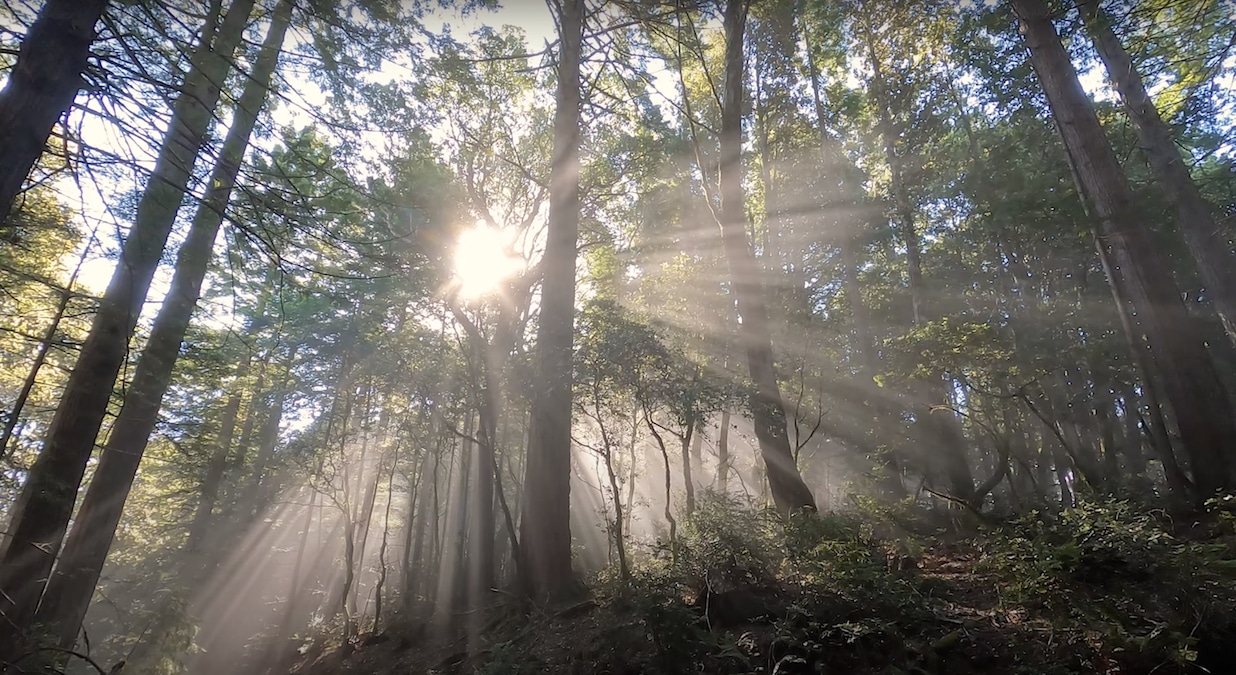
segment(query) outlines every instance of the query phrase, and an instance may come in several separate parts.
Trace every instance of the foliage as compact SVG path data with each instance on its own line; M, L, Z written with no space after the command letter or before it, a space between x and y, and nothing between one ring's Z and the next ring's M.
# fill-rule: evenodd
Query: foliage
M1033 513L981 540L983 556L976 571L995 575L1005 607L1021 607L1065 625L1075 623L1098 632L1119 651L1128 651L1128 658L1153 663L1169 662L1186 669L1199 658L1200 645L1213 650L1236 629L1226 608L1236 595L1236 559L1229 545L1182 540L1169 534L1159 514L1145 512L1126 501L1083 503L1049 520Z
M781 574L785 555L784 545L780 543L781 525L779 517L773 511L752 509L733 496L709 490L699 496L696 510L685 522L677 548L675 562L688 587L698 594L722 592L739 588L765 588L773 585Z
M916 580L898 573L899 560L906 551L922 550L913 540L881 540L873 537L874 523L853 514L803 514L793 518L786 528L787 548L794 578L805 590L804 606L810 607L813 602L828 607L838 604L859 607L874 617L914 621L924 616L927 605Z
M1170 535L1157 523L1152 515L1136 511L1126 501L1111 504L1083 502L1077 508L1065 510L1057 520L1049 521L1032 512L995 537L985 552L983 568L1005 574L1014 583L1006 589L1009 601L1015 604L1041 604L1051 609L1063 609L1076 605L1068 590L1072 583L1125 583L1151 578L1172 569L1183 561L1177 557L1182 551Z
M137 654L130 669L240 672L284 631L335 647L346 625L337 592L343 569L354 570L356 613L370 612L379 574L390 632L453 631L491 596L460 572L492 563L501 592L519 592L517 537L529 463L540 334L573 332L573 446L604 455L607 477L576 461L571 479L573 548L591 563L628 546L630 575L603 568L595 590L608 622L635 630L662 670L777 671L827 666L948 672L931 646L959 630L1004 649L1008 670L1085 667L1023 658L1022 647L1043 642L1016 621L1040 621L1091 660L1135 653L1184 670L1229 630L1236 512L1229 497L1209 501L1192 531L1162 515L1180 423L1128 341L1094 250L1091 222L1015 20L1001 3L951 3L925 11L898 0L749 2L742 98L743 225L767 309L771 377L781 388L794 463L822 505L853 510L781 517L758 504L769 488L748 408L750 345L739 341L735 283L716 232L726 38L718 27L720 5L586 4L579 195L554 194L554 97L561 43L538 44L526 7L491 16L489 1L297 3L296 45L279 64L277 93L246 156L202 297L131 494L87 623L100 658ZM170 113L168 102L209 9L229 3L111 3L83 91L55 134L0 247L0 396L4 421L20 422L0 464L0 514L9 519L94 313L102 282L74 277L75 260L109 256L125 237ZM1236 205L1231 2L1150 0L1110 11L1229 241ZM1135 207L1198 322L1218 375L1236 386L1236 359L1152 171L1120 104L1097 78L1083 78L1136 197ZM575 324L540 325L549 211L578 202L581 218ZM458 235L479 221L498 233L520 268L479 298L459 299ZM238 56L183 206L191 208L254 54ZM477 672L540 672L550 667L517 635L495 635ZM940 490L936 451L952 450L986 493L963 514ZM1081 71L1102 71L1068 3L1050 2L1072 58ZM0 8L0 70L10 69L32 2ZM105 439L146 341L150 312L144 310L100 437ZM943 606L973 600L983 585L1002 589L980 627ZM1074 502L1083 479L1099 493L1136 494L1136 502ZM11 410L44 347L47 352L20 415ZM254 602L216 615L201 612L216 596ZM976 546L982 562L953 576L918 564L966 566ZM273 2L258 2L250 39ZM965 535L977 523L995 525L974 541ZM650 543L675 518L670 541ZM173 262L181 222L163 256Z

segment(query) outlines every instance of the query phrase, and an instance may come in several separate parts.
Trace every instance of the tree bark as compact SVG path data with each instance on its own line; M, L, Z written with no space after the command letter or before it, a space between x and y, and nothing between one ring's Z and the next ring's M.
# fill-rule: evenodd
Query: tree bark
M37 622L55 631L60 648L72 649L84 618L149 439L156 424L161 403L170 383L181 344L189 325L213 251L213 246L251 134L264 103L292 15L293 0L281 0L273 15L271 24L244 90L206 194L179 254L170 290L154 322L149 341L138 362L133 381L105 447L36 617Z
M395 473L399 458L398 444L396 445L388 477L387 488L387 498L383 518L383 528L379 551L379 575L374 589L375 605L373 623L371 631L374 634L379 634L383 610L383 595L388 573L387 554L390 523L390 513L394 494L393 489Z
M1232 242L1216 221L1210 206L1206 203L1177 147L1172 129L1161 117L1131 57L1112 28L1110 18L1100 6L1099 0L1080 0L1078 9L1096 48L1135 128L1141 145L1161 189L1176 211L1178 227L1197 265L1199 274L1229 340L1236 345L1236 257L1232 251Z
M721 166L720 177L721 206L718 220L740 322L738 336L746 354L749 372L753 385L750 402L754 427L773 500L779 511L786 514L803 509L816 509L815 502L795 463L789 442L783 402L776 374L768 314L760 271L747 237L741 158L744 75L744 33L747 15L747 0L727 0L723 23L726 38L724 96L721 114L720 145Z
M572 357L576 251L580 216L580 74L585 6L584 0L562 0L556 4L559 9L560 40L548 230L537 341L538 386L532 401L520 542L531 593L536 600L559 599L573 594L576 585L571 564L570 499L571 454Z
M273 456L278 440L279 429L282 422L292 374L301 344L293 344L287 356L286 364L279 382L272 393L274 397L262 426L258 433L258 451L246 491L241 500L250 513L260 513L265 506L266 500L277 490L277 486L267 485L268 490L263 491L264 482L269 478L266 474L267 466Z
M1132 191L1055 29L1043 0L1012 0L1034 65L1048 98L1085 198L1093 204L1098 221L1098 250L1111 284L1127 302L1120 304L1119 311L1135 316L1137 346L1148 351L1161 377L1192 467L1199 500L1232 487L1230 455L1236 451L1236 423L1228 396L1211 361L1197 322L1185 307L1165 259L1135 212Z
M250 478L246 494L243 499L245 508L260 514L267 496L271 494L270 490L263 490L263 482L269 478L265 474L277 444L288 392L286 380L274 394L274 400L258 436L258 451ZM289 358L294 360L295 352Z
M376 503L378 489L382 480L383 469L386 460L385 451L379 456L372 480L365 492L361 504L361 512L355 522L360 529L356 550L356 562L359 567L356 584L350 600L352 614L356 615L365 570L364 565L369 537L372 525L372 518Z
M671 550L676 556L677 546L676 538L677 530L677 522L673 514L671 489L672 491L672 470L667 448L663 438L657 430L656 425L652 418L652 411L645 408L643 414L645 423L655 441L656 445L660 452L664 465L664 504L663 513L668 525Z
M209 26L191 60L192 65L174 106L172 120L119 261L49 427L42 451L32 466L12 514L8 544L0 555L0 612L5 618L0 629L0 645L15 643L5 635L14 626L25 626L32 618L44 585L62 543L78 490L110 400L113 387L187 185L194 164L205 139L233 53L242 39L254 0L237 0L229 9L216 36Z
M879 431L884 425L883 420L900 414L891 411L878 388L873 387L873 377L877 369L874 360L869 316L863 301L859 276L858 252L861 248L860 237L862 225L882 217L878 210L865 203L863 192L864 174L844 153L839 144L827 128L824 101L820 86L820 75L811 46L810 37L805 24L802 31L806 46L808 71L824 170L831 171L834 178L828 182L831 188L835 181L835 194L827 195L822 209L840 209L841 216L833 222L844 229L838 245L843 271L843 287L851 314L850 342L857 379L862 394L860 404L867 413L866 419L871 432L863 440L864 450L872 457L881 488L887 498L896 501L907 497L900 473L900 462L893 446Z
M13 244L13 238L4 225L29 174L40 158L55 124L70 108L83 83L83 75L88 63L91 46L97 35L95 28L107 8L107 0L47 0L22 42L16 63L0 96L0 239Z
M1140 405L1139 398L1132 385L1125 384L1119 387L1119 394L1121 402L1123 432L1121 439L1121 452L1124 457L1124 464L1126 471L1135 482L1145 478L1146 466L1146 461L1143 438L1140 426Z
M474 362L480 370L478 382L474 382L479 389L477 406L478 426L477 460L473 468L476 488L471 512L475 519L472 546L472 596L478 600L495 586L495 539L496 531L495 498L495 482L498 467L496 459L501 399L499 388L500 375L508 345L493 345L456 305L452 304L451 309L460 325L464 326L474 357Z
M318 492L310 487L307 491L310 496L304 519L293 570L288 582L288 595L277 630L277 637L273 644L270 670L274 670L277 665L295 653L296 646L290 643L291 625L301 588L301 574L308 542L310 530L313 524L314 509L318 498Z

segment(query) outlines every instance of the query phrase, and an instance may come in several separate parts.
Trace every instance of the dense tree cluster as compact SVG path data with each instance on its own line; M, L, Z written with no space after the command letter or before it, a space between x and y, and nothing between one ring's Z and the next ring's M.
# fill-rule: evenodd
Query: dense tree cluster
M548 7L389 0L197 0L193 2L48 0L0 7L0 403L0 666L13 673L125 663L136 672L276 672L318 635L351 644L397 620L476 637L500 597L551 605L579 596L588 574L612 566L624 580L657 540L673 547L706 492L769 506L782 515L849 509L858 501L910 505L952 520L1067 511L1089 497L1130 497L1186 512L1236 487L1235 13L1225 0L935 2L748 0L682 3L549 0ZM103 264L114 270L105 284L87 278Z

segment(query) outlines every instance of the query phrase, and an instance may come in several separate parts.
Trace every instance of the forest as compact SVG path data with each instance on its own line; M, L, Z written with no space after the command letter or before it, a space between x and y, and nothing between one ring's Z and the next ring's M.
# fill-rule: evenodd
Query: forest
M89 675L641 673L1156 674L1236 673L1236 1L1216 0L2 0L0 29L0 672Z

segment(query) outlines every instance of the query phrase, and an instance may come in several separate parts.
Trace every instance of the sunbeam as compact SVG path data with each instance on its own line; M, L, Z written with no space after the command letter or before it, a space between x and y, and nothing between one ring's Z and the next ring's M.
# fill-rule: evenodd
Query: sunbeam
M572 673L1024 672L1182 675L1233 670L1236 591L1236 21L1233 1L723 0L708 2L304 0L0 1L0 637L0 675L260 675Z

